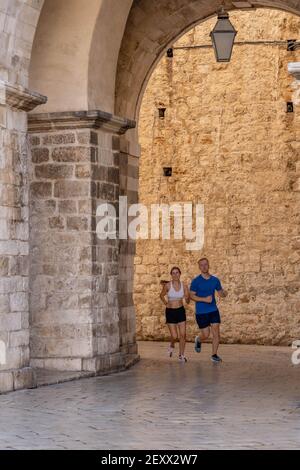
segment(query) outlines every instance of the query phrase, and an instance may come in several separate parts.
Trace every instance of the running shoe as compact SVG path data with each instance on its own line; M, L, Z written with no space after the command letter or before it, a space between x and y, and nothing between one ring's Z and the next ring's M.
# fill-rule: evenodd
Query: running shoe
M222 362L222 359L216 354L215 354L211 356L211 360L216 363L218 363Z
M187 358L185 356L181 355L179 357L179 361L185 363L187 362Z
M174 350L175 352L175 347L173 347L170 345L168 349L168 353L169 357L172 357Z
M202 352L201 351L201 342L199 337L197 335L195 338L195 351L198 353Z

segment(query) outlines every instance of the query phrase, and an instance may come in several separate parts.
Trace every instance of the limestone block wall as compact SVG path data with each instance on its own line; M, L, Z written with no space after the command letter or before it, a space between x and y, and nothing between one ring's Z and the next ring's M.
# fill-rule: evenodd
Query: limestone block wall
M45 98L31 93L26 89L14 86L4 81L0 81L0 391L7 391L35 385L35 376L29 365L30 360L29 339L29 310L28 299L29 277L29 225L28 188L29 187L28 168L27 111L40 102L44 102Z
M164 57L150 79L142 104L139 129L142 152L140 163L140 201L149 207L151 203L169 203L179 201L203 202L205 210L205 243L203 249L195 252L185 251L185 241L138 241L135 262L134 300L137 313L137 337L143 339L168 339L163 306L159 299L160 279L169 279L170 268L175 264L181 267L183 279L189 282L198 274L197 259L204 254L211 260L211 272L219 276L230 297L218 304L223 317L222 340L228 342L288 345L300 336L299 269L300 252L299 221L300 120L298 103L294 102L294 113L287 113L287 102L294 100L295 92L293 77L287 73L288 62L299 61L300 52L287 52L285 45L247 45L235 46L231 64L216 64L212 49L183 48L200 44L209 44L209 33L215 23L214 18L192 30L176 43L173 58ZM237 41L262 40L286 40L297 36L300 28L299 18L279 11L259 9L255 12L234 12L230 17L238 32ZM192 340L196 330L193 306L188 306L188 339ZM168 178L163 176L163 167L173 167L173 176ZM159 118L159 107L166 108L165 119Z
M1 127L0 132L1 145L0 186L1 195L0 220L0 339L5 344L5 362L0 363L0 379L1 389L10 390L17 387L14 383L16 376L12 371L29 366L29 333L28 310L28 256L29 252L28 239L28 202L26 190L28 184L26 155L27 145L26 135L24 128L26 113L19 113L10 109L4 109L5 117L9 122L7 127Z

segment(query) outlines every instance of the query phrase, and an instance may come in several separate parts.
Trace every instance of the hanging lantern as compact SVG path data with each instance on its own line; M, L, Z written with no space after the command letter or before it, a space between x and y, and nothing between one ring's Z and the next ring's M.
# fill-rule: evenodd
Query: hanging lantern
M221 10L218 14L218 20L216 26L210 34L212 41L214 49L217 62L230 62L231 57L235 38L237 32L231 23L229 19L229 15L222 6Z

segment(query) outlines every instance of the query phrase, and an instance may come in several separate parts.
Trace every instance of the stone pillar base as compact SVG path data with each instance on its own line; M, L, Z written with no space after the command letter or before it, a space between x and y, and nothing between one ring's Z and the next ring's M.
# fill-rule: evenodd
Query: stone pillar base
M21 369L15 369L3 371L0 371L0 394L23 389L27 389L36 388L37 385L36 374L32 367L26 367Z
M83 371L93 371L97 375L106 375L114 373L119 372L128 368L135 364L140 359L138 354L125 354L121 352L116 352L118 353L106 354L95 357L91 359L83 359Z
M123 306L128 307L127 295L120 283L120 245L118 238L102 239L98 236L97 227L99 220L97 209L100 204L108 203L117 210L120 192L121 167L120 137L126 130L135 126L134 122L99 111L73 112L29 115L29 125L31 149L29 210L30 218L30 265L29 288L30 292L31 364L34 368L51 371L102 374L122 370L132 363L131 348L120 349L135 342L134 323ZM123 165L128 164L125 155ZM131 275L132 271L121 274Z
M60 358L32 359L31 362L32 367L36 369L42 369L51 371L66 372L90 372L96 375L109 374L121 371L135 364L140 358L137 352L137 346L132 344L132 348L128 347L122 351L114 353L109 353L95 356L91 358Z

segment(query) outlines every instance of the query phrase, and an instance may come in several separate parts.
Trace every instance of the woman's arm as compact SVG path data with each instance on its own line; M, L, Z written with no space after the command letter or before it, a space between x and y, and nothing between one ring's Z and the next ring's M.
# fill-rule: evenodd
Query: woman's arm
M184 283L184 295L186 303L189 304L190 302L190 295L188 287L186 283Z
M170 283L165 283L163 286L160 296L160 298L165 305L167 305L168 302L166 301L165 296L167 295L168 291L168 284Z
M190 297L193 301L198 302L200 302L211 303L213 299L212 300L212 296L202 297L198 297L196 294L196 292L190 291Z

